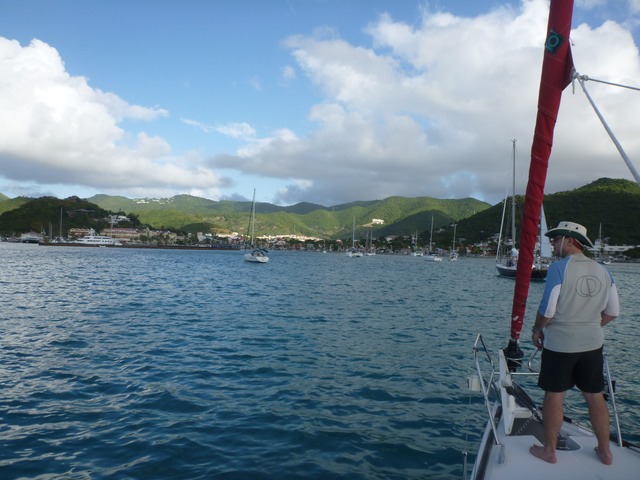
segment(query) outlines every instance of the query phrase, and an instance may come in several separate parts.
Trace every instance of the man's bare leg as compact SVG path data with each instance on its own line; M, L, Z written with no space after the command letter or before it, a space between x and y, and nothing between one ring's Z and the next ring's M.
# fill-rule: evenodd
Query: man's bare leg
M557 439L563 420L563 404L565 392L545 392L543 407L543 426L545 441L543 446L534 445L530 449L530 453L539 458L550 463L557 463L557 458L556 453Z
M611 465L613 461L613 456L610 447L610 425L608 409L602 393L588 393L582 392L588 406L590 421L598 442L598 446L596 452L602 463L606 465Z

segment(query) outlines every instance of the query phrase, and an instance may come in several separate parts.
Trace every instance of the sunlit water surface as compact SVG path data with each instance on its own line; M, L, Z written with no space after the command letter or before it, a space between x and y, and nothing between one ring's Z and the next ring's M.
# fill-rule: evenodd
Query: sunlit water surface
M496 350L507 343L513 281L497 277L491 260L462 258L457 262L430 263L419 257L381 255L356 259L330 253L273 253L268 265L247 264L237 252L142 250L46 247L0 243L2 316L0 323L0 479L27 478L303 479L347 478L352 479L462 478L462 451L468 451L471 463L485 422L481 399L466 390L466 378L473 370L471 348L478 332ZM610 265L620 290L624 314L606 330L609 358L618 377L618 405L627 439L640 441L640 387L633 382L638 366L640 303L636 295L640 279L640 265ZM530 293L530 306L538 303L543 285L533 284ZM535 308L529 307L528 323Z

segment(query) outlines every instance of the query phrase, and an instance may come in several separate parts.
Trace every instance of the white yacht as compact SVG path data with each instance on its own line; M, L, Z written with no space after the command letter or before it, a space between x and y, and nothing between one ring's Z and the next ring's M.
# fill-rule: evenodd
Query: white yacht
M121 243L112 237L103 235L96 235L94 230L92 228L88 235L80 238L73 243L79 244L95 246L112 246L121 245Z

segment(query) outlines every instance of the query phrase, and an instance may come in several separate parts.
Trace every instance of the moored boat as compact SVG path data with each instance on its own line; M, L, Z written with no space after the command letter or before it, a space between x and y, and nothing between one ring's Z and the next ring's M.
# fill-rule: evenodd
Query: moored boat
M42 235L41 235L36 232L31 231L26 233L21 234L19 241L21 243L35 243L35 244L39 243L42 239Z
M118 246L122 244L119 241L110 236L102 235L97 235L93 229L91 229L88 235L80 238L73 243L89 246Z
M267 263L270 257L267 250L256 246L255 243L255 189L254 189L252 202L252 206L248 230L248 235L249 241L245 243L244 253L243 257L245 261L255 263Z
M346 251L346 256L350 258L362 258L364 255L362 251L355 246L355 217L353 218L352 237L352 245L350 249Z
M268 253L262 249L255 249L251 251L244 254L245 261L256 263L268 263L269 259Z
M595 247L596 255L595 260L604 265L607 265L611 263L611 259L604 254L604 241L602 235L602 225L600 222L599 228L599 232L598 237L595 242Z
M434 218L432 214L430 234L429 247L429 253L424 256L425 261L432 262L442 262L442 255L432 249L433 245L433 238Z
M452 261L457 261L459 255L456 248L456 243L455 239L456 233L457 224L454 224L453 239L452 244L452 248L449 256L449 260Z
M507 196L504 201L502 218L498 243L496 254L496 268L499 276L515 279L516 277L519 252L516 246L516 230L515 211L516 207L515 198L515 180L516 140L512 139L512 174L511 197ZM548 263L540 262L531 263L531 280L538 281L545 281L548 268ZM507 215L510 219L510 229L511 239L510 246L504 239L506 238L505 219ZM541 225L546 225L543 211L541 211ZM511 198L510 209L510 214L506 215L509 197ZM541 245L544 240L541 232Z

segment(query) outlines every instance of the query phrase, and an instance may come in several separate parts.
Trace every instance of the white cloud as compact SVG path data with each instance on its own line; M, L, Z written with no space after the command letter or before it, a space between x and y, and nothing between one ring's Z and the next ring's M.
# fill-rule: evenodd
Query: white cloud
M149 196L203 191L218 199L231 181L217 173L222 169L283 185L276 200L288 203L307 201L328 205L391 195L449 197L473 196L494 202L503 196L513 137L517 139L520 188L524 188L533 133L548 8L547 0L523 0L520 5L499 7L473 18L425 8L418 22L404 23L384 13L364 29L369 39L359 45L348 42L329 26L283 40L292 60L276 74L289 88L265 90L258 75L247 81L258 92L230 102L237 123L203 122L182 117L181 123L240 142L235 152L174 154L169 140L143 131L130 131L130 121L169 122L167 110L131 104L117 95L93 88L86 78L69 75L56 49L36 40L26 47L0 37L0 170L8 181L46 185L62 184L77 185L107 193ZM602 176L631 178L583 94L564 92L547 182L547 192L577 187ZM575 64L582 75L634 85L640 76L640 55L629 30L634 20L575 25L572 37ZM638 99L634 94L589 83L588 88L631 158L640 159ZM306 123L282 124L292 102L306 102L307 81L314 87L315 103L307 105ZM269 118L260 99L283 93L287 96L277 98L282 109ZM610 5L603 0L581 0L575 4L598 13ZM630 0L624 7L639 13L639 0Z
M215 127L216 131L224 135L234 138L245 138L245 139L254 137L256 133L255 129L250 125L246 123L232 123L225 125L219 125Z
M632 13L636 14L640 13L640 0L629 0L629 4L630 10Z
M126 120L151 121L169 116L167 110L130 104L115 94L101 91L91 87L85 78L68 75L57 51L42 41L34 40L25 48L17 42L0 37L0 165L4 178L21 182L34 182L42 185L69 184L95 188L104 191L114 188L129 192L137 188L171 186L175 188L214 188L226 181L203 167L204 160L195 156L177 158L171 155L171 147L165 139L142 132L130 132L123 129L120 124Z
M206 133L216 132L231 138L238 139L252 139L256 134L256 129L247 123L241 122L234 122L227 124L207 125L195 120L182 118L181 121L186 124L198 128Z
M285 41L300 70L324 93L324 101L310 108L309 119L317 127L305 137L255 139L232 159L221 159L219 164L253 174L293 179L290 190L281 190L280 199L287 202L305 200L323 203L395 195L449 197L479 196L495 202L504 194L504 172L511 154L511 138L518 139L519 168L524 174L519 188L524 188L533 133L548 8L546 0L523 1L520 8L501 7L476 17L463 18L446 13L425 12L421 24L410 25L383 15L368 27L371 47L353 45L335 36L292 36ZM583 95L572 99L570 88L564 94L546 191L578 187L601 176L631 178L622 161L614 160L617 154ZM628 30L611 21L596 28L580 24L573 35L575 64L583 73L633 83L640 75L637 48ZM634 156L640 158L640 140L636 140L640 124L627 94L609 93L601 99Z

